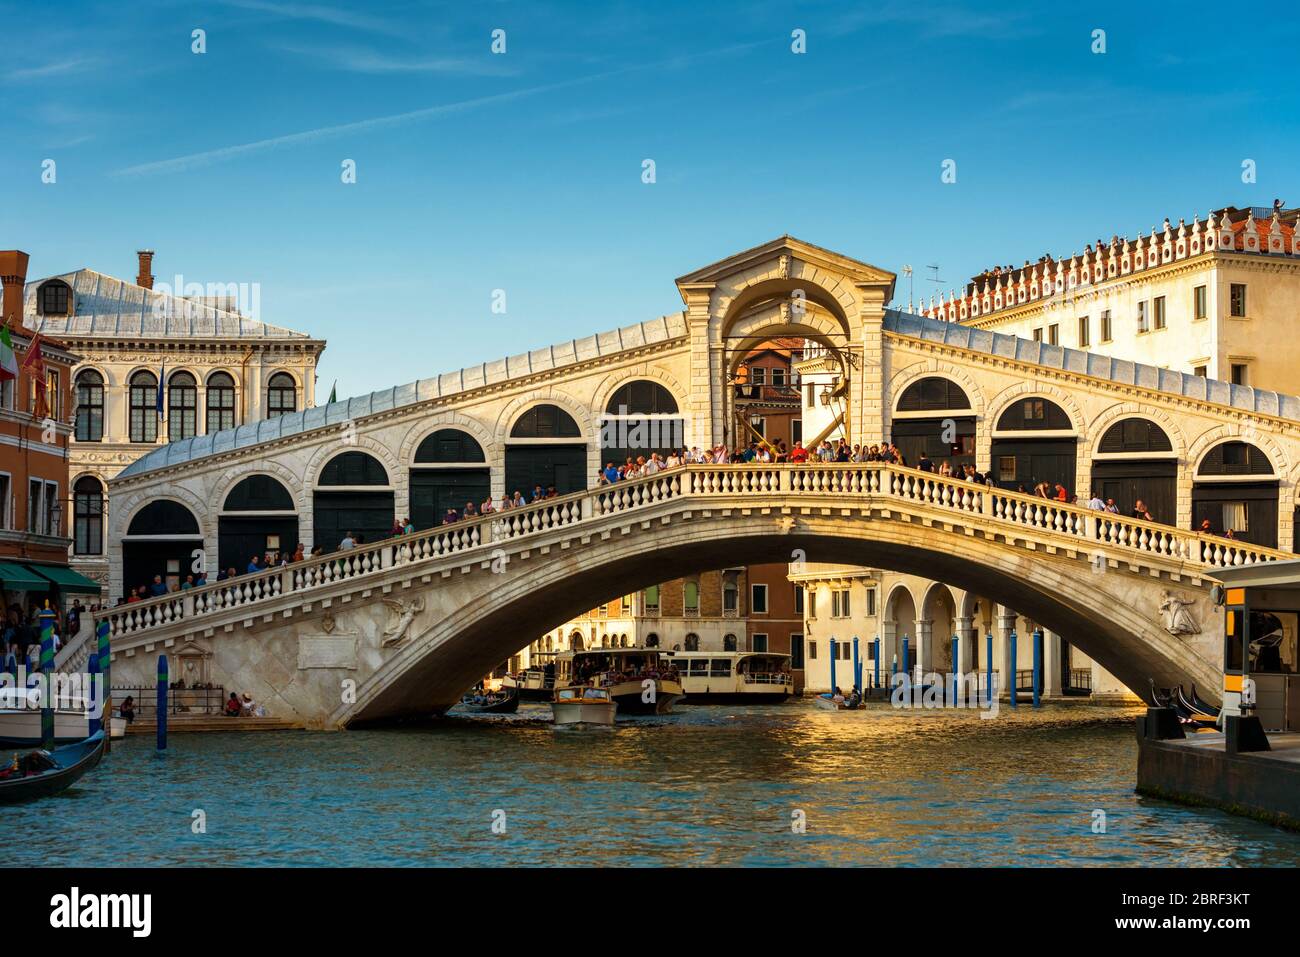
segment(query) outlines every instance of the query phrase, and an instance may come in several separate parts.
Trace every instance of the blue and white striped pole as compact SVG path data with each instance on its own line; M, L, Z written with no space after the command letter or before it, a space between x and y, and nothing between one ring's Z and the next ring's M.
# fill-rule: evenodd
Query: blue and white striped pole
M112 706L112 697L110 676L111 666L110 637L110 625L107 619L101 619L96 628L97 647L92 653L92 657L98 657L98 671L102 676L102 680L104 692L103 711L105 726L108 730L104 744L105 754L111 750Z
M53 697L54 653L53 623L56 614L49 608L48 599L39 615L41 626L39 669L44 677L41 714L41 747L46 750L53 750L56 743L55 714Z
M85 697L85 704L89 704L93 696L95 705L100 709L97 713L91 713L88 719L88 734L93 735L104 726L103 703L102 696L96 693L95 685L99 670L99 658L97 653L92 651L87 660L87 674L89 681L89 686L86 690Z

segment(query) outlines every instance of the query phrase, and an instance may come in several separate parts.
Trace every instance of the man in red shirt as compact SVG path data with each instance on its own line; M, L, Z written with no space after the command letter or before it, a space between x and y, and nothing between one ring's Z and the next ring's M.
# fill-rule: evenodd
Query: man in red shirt
M789 460L793 463L802 463L808 461L808 452L802 445L802 441L796 441L794 447L789 454Z

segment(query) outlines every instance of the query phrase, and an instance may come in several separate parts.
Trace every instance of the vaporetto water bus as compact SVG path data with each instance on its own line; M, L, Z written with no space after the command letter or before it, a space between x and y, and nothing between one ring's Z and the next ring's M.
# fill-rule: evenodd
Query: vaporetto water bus
M556 654L555 690L572 687L594 687L607 689L620 714L665 714L683 697L683 690L670 653L661 653L658 649L636 648L611 648L568 652ZM653 682L653 694L649 694L650 688L644 683L648 680Z
M695 704L733 703L780 703L795 693L790 655L767 652L671 652L671 659L678 670L686 697L684 703Z

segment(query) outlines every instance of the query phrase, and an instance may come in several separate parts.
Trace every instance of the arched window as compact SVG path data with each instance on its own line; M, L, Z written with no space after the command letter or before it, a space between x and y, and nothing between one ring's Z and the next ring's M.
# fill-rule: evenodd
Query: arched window
M65 316L69 315L72 298L71 289L68 284L60 280L49 280L40 287L38 299L39 310L42 315L53 316Z
M695 633L688 633L685 637L685 645L684 650L690 652L699 650L699 636Z
M94 476L85 476L77 480L74 486L74 552L78 555L99 555L103 553L103 519L104 505L103 484Z
M157 441L157 413L156 409L158 380L151 372L142 369L132 376L129 383L129 437L131 442L144 443L152 443Z
M610 415L657 414L677 414L679 410L675 399L667 389L658 383L648 380L635 380L625 384L615 391L607 404L606 413Z
M206 392L206 433L210 434L235 427L235 383L233 377L225 372L217 372L209 377Z
M970 400L962 388L956 383L946 378L934 376L924 378L907 386L898 402L897 411L931 411L951 409L971 409Z
M1273 475L1273 467L1265 454L1257 447L1249 443L1238 441L1229 441L1217 445L1206 454L1197 470L1197 476L1269 475Z
M738 640L736 634L729 633L724 636L724 651L734 652L738 650Z
M268 385L268 418L295 412L296 408L296 387L293 379L287 372L277 372L271 376Z
M182 535L199 535L199 525L197 520L187 507L171 500L160 499L146 505L132 518L128 530L128 535L165 535L169 536Z
M1126 418L1111 425L1103 436L1098 449L1099 453L1164 452L1171 452L1173 447L1169 437L1160 426L1149 420L1141 418Z
M258 474L246 477L236 484L226 496L223 508L226 512L237 511L253 511L257 512L280 511L294 511L294 505L292 496L282 483L270 476Z
M381 463L371 455L360 451L349 451L336 456L324 467L317 482L318 486L360 486L371 485L384 486L390 484L386 471Z
M557 406L549 404L543 404L531 408L518 419L511 430L511 438L563 438L580 437L580 430L575 420L566 412Z
M687 581L684 585L683 593L684 597L684 610L686 615L697 615L699 612L699 584L694 581Z
M442 463L485 462L486 458L481 445L468 433L458 429L440 429L422 440L415 453L414 462L419 463Z
M646 638L646 648L658 648L660 640L658 634L651 631Z
M191 373L181 371L173 373L168 382L168 441L178 441L191 438L196 434L197 422L197 381Z
M575 651L579 651L584 650L584 641L581 633L576 631L570 635L570 650Z
M998 419L997 431L1072 430L1073 424L1066 412L1058 405L1050 400L1039 397L1020 399L1007 408Z
M97 442L103 440L104 393L104 380L102 375L95 370L87 369L78 373L75 384L76 388L76 413L75 436L77 441L88 442Z

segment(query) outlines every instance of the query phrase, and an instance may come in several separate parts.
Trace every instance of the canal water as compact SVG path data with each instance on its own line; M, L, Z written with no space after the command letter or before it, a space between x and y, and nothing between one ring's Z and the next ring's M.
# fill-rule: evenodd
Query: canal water
M1188 808L1135 796L1134 712L1074 704L1002 711L996 719L982 721L976 713L904 712L879 703L859 712L825 712L802 700L779 706L681 706L670 716L624 720L608 729L553 728L546 705L524 705L515 716L449 717L425 727L338 733L173 734L168 752L158 755L151 735L120 741L99 769L63 796L3 811L9 820L22 814L22 828L7 827L6 866L225 865L1073 865L1300 866L1300 836L1211 810Z

